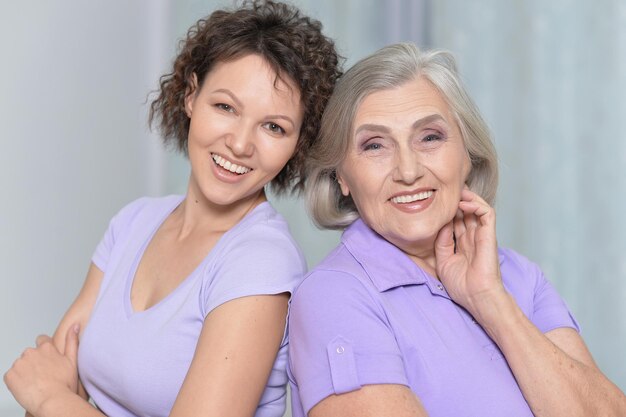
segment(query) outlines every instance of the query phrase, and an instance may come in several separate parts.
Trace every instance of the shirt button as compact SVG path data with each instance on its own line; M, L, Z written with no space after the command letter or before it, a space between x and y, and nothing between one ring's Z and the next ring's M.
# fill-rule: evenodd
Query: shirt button
M441 284L437 284L437 288L441 291L445 290L444 289L443 285Z
M337 346L336 352L339 354L343 354L344 352L344 348L343 346L339 346L338 348Z

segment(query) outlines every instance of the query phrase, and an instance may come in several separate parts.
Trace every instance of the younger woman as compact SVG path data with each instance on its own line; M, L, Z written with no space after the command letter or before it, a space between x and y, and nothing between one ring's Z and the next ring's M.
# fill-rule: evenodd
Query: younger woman
M172 141L188 156L192 170L186 195L139 199L122 209L113 219L94 255L83 289L64 317L53 338L39 337L36 349L27 349L5 376L5 381L18 402L34 416L282 416L285 407L286 323L288 297L305 272L305 263L281 216L267 202L264 189L269 182L279 194L299 187L301 164L316 135L321 115L339 72L333 42L321 34L321 24L301 15L297 10L279 2L254 2L233 11L219 10L192 26L170 73L161 78L159 97L151 105L151 120L158 123L167 141Z

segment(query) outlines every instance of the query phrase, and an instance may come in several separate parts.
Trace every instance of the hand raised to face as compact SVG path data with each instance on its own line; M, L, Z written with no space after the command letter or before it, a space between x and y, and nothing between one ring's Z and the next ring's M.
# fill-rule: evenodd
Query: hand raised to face
M462 306L477 319L484 313L484 308L493 298L506 294L502 282L500 274L495 226L496 222L495 211L479 196L466 188L462 190L458 213L454 219L443 227L438 234L435 246L435 250L437 275L453 300Z

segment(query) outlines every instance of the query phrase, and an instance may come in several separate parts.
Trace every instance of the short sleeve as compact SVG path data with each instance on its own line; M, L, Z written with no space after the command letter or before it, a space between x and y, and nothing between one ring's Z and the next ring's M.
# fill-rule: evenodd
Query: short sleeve
M95 250L91 260L101 271L105 272L111 256L113 249L121 234L128 232L129 226L132 221L137 214L146 204L148 200L147 198L140 198L123 207L111 220L105 233Z
M201 300L204 317L218 306L228 301L242 297L256 295L269 295L287 292L292 293L295 288L301 281L306 271L306 263L299 249L286 228L276 227L262 223L241 231L238 235L230 239L218 253L218 258L211 269L205 272Z
M300 286L292 300L289 324L290 340L290 374L296 387L293 391L300 397L293 402L301 404L305 415L319 402L328 396L358 390L362 385L379 384L408 384L401 353L382 307L362 282L348 273L325 270L315 270Z
M532 322L544 333L557 328L564 327L569 327L574 329L580 333L580 328L563 299L559 295L555 289L545 277L539 267L533 264L536 281L533 302L534 300L534 306L532 318Z

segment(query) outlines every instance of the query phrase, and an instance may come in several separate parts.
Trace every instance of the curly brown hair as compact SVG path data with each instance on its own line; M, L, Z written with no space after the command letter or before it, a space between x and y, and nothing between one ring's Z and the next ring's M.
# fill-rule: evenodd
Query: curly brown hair
M278 80L286 76L298 86L304 110L304 116L297 145L294 154L277 176L271 182L273 191L280 194L290 191L301 191L305 180L304 163L307 152L317 137L322 114L337 79L341 74L338 55L332 40L322 34L322 24L318 21L302 15L298 9L287 4L268 0L245 1L239 8L231 10L219 10L200 20L188 30L186 39L181 41L180 52L174 61L173 72L161 76L159 94L150 106L149 124L157 124L166 144L174 142L179 150L186 154L190 120L185 110L185 95L194 90L192 80L195 73L200 88L207 75L218 62L232 60L247 54L257 54L263 57L276 73Z

